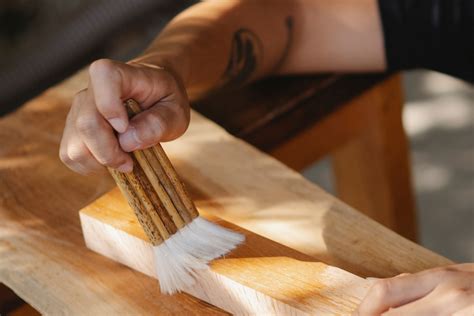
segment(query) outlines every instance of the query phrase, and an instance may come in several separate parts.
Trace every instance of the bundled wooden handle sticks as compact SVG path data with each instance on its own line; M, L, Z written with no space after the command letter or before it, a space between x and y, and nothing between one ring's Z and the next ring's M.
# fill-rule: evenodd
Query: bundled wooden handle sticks
M150 148L136 151L131 155L134 162L134 170L130 173L122 173L112 169L108 169L112 175L134 210L138 219L150 240L154 245L158 245L189 223L199 215L193 203L186 192L174 169L160 144L156 145ZM129 99L125 102L130 117L141 111L139 105L133 100Z
M138 150L132 153L134 165L133 171L129 173L122 173L114 169L108 168L111 174L137 216L138 220L154 247L157 275L162 292L171 294L193 284L198 270L207 269L208 262L225 254L243 241L243 236L239 234L214 224L200 217L198 211L186 191L171 163L160 144L143 150ZM130 99L124 102L130 117L140 112L141 108L134 100Z

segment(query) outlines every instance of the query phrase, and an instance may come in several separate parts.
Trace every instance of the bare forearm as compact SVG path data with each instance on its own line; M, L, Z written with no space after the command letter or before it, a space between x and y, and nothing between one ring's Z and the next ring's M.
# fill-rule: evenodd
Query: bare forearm
M191 97L228 85L238 86L256 78L274 74L305 73L328 71L379 71L385 68L383 42L376 0L277 0L246 1L242 0L220 0L203 2L185 11L174 19L137 61L168 67L182 79Z
M135 60L139 61L169 67L181 77L191 97L213 89L229 85L238 86L256 78L262 77L272 73L281 62L288 48L293 18L294 4L290 1L245 1L221 0L219 1L207 1L194 6L176 17L163 31L142 56Z
M288 55L279 71L281 73L344 72L364 72L383 71L386 67L382 30L378 7L377 0L299 0L297 9L295 11L294 35L292 44Z

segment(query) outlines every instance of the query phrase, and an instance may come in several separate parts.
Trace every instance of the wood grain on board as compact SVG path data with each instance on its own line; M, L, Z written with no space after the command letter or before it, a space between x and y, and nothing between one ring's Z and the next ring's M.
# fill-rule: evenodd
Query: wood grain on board
M86 86L87 74L83 72L33 99L16 112L0 119L0 257L0 281L43 314L151 314L174 315L182 313L198 315L226 314L221 310L187 294L172 296L160 295L155 280L95 253L85 247L80 226L78 211L114 187L109 175L81 176L64 167L58 157L59 144L65 120L73 95ZM316 258L318 260L362 276L389 276L402 272L414 272L427 268L450 263L450 261L399 236L350 208L277 161L227 133L217 125L193 112L191 125L185 136L164 146L178 172L184 179L198 207L225 220Z
M206 215L204 211L199 212L210 220L224 227L243 233L246 237L246 242L224 257L213 261L210 271L201 272L195 285L184 291L233 314L272 315L349 315L356 307L368 289L368 281L342 270L317 261L313 258L231 224ZM82 227L87 246L93 250L143 273L154 277L155 273L152 246L136 218L132 210L118 189L114 189L80 211Z

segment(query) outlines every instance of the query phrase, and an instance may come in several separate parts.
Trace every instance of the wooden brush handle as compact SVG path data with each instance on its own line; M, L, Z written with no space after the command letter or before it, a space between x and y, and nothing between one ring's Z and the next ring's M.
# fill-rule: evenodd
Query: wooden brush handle
M114 169L108 169L120 189L127 199L149 239L154 245L158 245L176 232L199 215L195 206L190 198L171 163L160 144L146 149L134 151L132 157L134 164L134 170L129 173L122 173ZM125 102L129 118L141 111L140 107L134 100L130 99Z

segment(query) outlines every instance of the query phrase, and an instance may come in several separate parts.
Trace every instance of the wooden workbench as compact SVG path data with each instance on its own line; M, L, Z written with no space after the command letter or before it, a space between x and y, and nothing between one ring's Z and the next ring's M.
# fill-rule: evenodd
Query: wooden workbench
M107 313L134 314L221 314L225 312L188 295L164 296L159 294L154 280L92 252L85 247L80 228L78 211L114 186L108 175L85 177L73 173L61 164L58 157L58 148L66 115L74 93L85 87L86 76L82 73L27 103L22 109L0 120L0 281L41 312L52 314L91 314L102 315ZM403 272L413 272L431 267L450 263L450 261L399 236L350 208L280 163L227 133L212 122L193 112L192 124L185 137L164 146L186 182L190 185L198 206L229 221L330 264L362 276L390 276Z

